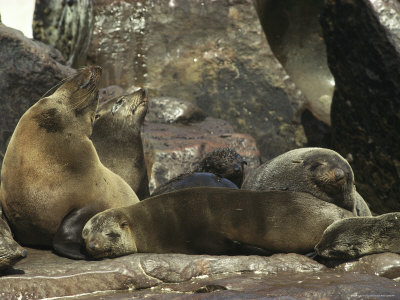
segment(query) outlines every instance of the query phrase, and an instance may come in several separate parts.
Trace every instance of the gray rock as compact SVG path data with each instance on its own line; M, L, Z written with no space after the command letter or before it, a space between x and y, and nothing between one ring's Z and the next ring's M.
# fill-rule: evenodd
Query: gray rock
M306 140L302 126L297 121L305 99L271 52L264 36L252 1L248 0L231 1L227 0L206 2L194 0L154 1L141 1L125 0L119 1L103 0L94 2L95 23L92 41L89 52L89 60L104 67L103 85L117 84L125 88L132 84L148 88L150 97L161 96L173 97L197 104L207 115L227 120L237 132L247 133L255 137L263 160L267 160L279 154L294 148L303 146Z
M382 253L380 254L376 254L364 256L357 260L348 262L341 264L335 268L335 270L342 271L364 273L376 275L383 277L400 281L400 255L393 253Z
M150 102L149 110L146 116L146 121L150 122L171 123L181 123L185 124L189 123L203 121L206 117L206 113L197 106L189 102L183 101L175 98L167 97L153 97Z
M113 85L100 89L99 90L99 104L103 103L113 98L121 96L125 94L127 94L123 88L119 86L115 85Z
M86 62L87 53L91 38L93 27L93 8L92 1L88 0L75 0L61 1L41 0L36 2L33 24L33 35L35 39L53 46L60 51L71 66L75 68L84 66Z
M332 147L344 156L353 158L352 166L357 180L357 188L371 206L371 210L377 213L383 213L400 210L400 204L398 196L400 192L400 136L398 132L400 124L400 3L395 0L382 1L358 0L328 0L321 16L321 22L327 47L329 66L335 78L336 88L333 98L331 115L332 121Z
M297 86L302 91L306 98L305 106L320 120L330 126L330 109L335 82L327 64L326 51L325 45L322 36L322 30L319 21L319 16L325 0L287 0L273 1L255 0L256 8L268 40L270 46L273 52Z
M248 256L235 257L223 256L200 256L177 254L136 254L113 259L108 259L100 261L77 261L57 256L48 251L28 249L28 257L15 265L15 269L2 277L0 281L0 299L35 299L47 297L59 297L106 291L131 289L136 290L153 287L165 283L174 283L187 281L199 277L206 277L218 274L245 272L250 272L258 274L303 273L311 273L316 271L325 270L325 267L304 256L295 254L278 254L270 257Z
M152 193L156 187L181 174L191 172L206 155L208 153L216 149L225 147L233 149L242 156L247 163L245 167L245 173L257 167L260 163L260 154L255 141L252 137L246 134L235 133L232 127L225 121L219 119L207 118L201 122L192 123L188 125L176 123L170 124L145 122L142 137L144 147L146 163L150 180L149 179L150 191Z
M74 70L64 65L64 61L61 54L56 50L51 47L39 42L27 38L19 31L9 28L0 23L0 117L0 165L6 149L6 145L19 119L26 110L61 80L73 74Z

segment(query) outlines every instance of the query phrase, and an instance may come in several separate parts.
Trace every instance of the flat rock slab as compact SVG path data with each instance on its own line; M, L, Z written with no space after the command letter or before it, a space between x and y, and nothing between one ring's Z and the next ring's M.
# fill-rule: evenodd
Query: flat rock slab
M15 265L14 269L0 277L0 299L38 299L46 297L53 297L74 296L99 292L108 292L120 290L132 290L145 289L165 284L174 284L188 281L194 278L226 274L236 275L245 272L256 273L262 275L271 275L283 273L307 273L325 270L324 266L304 256L295 254L278 254L270 257L250 256L218 256L171 254L136 254L113 259L107 259L99 261L77 261L57 256L49 251L28 249L28 257Z

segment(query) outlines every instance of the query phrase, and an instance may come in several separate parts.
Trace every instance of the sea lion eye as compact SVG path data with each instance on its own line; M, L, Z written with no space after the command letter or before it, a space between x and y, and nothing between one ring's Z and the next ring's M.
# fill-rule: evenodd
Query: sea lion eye
M323 164L319 162L313 162L310 167L311 172L312 171L316 169L317 168Z
M111 110L111 112L113 115L117 112L124 102L125 101L124 98L122 98L118 100L113 106Z
M100 114L96 114L94 118L94 120L98 120L96 119L100 118L101 115Z
M124 221L120 223L120 227L123 228L127 227L128 225L128 221Z

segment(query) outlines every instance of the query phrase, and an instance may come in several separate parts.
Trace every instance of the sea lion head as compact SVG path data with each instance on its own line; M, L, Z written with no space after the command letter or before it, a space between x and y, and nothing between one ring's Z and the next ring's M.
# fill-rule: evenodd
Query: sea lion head
M89 66L80 70L73 76L64 80L62 83L52 95L40 99L36 105L32 108L32 118L37 124L39 128L43 129L48 133L58 133L67 134L70 132L90 136L92 129L95 113L98 103L98 84L102 72L101 67L95 66Z
M139 133L148 109L148 100L146 91L141 88L132 93L111 99L101 105L98 110L95 117L96 130L103 131L113 131L109 134L118 135L118 132L123 132L122 128L126 126L130 128L128 129L138 135Z
M10 268L17 262L22 259L26 257L26 250L21 247L13 238L10 229L5 221L0 217L0 270L4 270Z
M109 209L97 214L90 219L83 228L82 234L88 254L94 258L115 257L137 252L136 244L133 235L130 220L124 212L120 209Z
M213 151L207 154L204 159L200 162L199 166L196 171L199 172L207 172L215 174L227 179L228 179L234 183L239 187L242 185L244 177L244 165L247 165L247 163L242 156L238 154L235 150L228 148L221 148Z
M316 149L313 149L306 154L301 162L308 173L308 176L312 182L312 184L316 186L316 191L321 192L320 196L318 194L314 195L324 200L327 197L333 201L330 201L336 203L340 206L354 212L355 198L355 191L354 174L348 162L335 151L327 149Z

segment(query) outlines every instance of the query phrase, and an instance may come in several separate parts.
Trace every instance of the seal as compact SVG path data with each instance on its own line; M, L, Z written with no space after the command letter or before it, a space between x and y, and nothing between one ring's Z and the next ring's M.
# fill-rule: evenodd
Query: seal
M335 204L341 207L351 211L356 215L365 216L371 216L371 213L365 201L356 191L353 171L347 161L335 151L324 148L302 148L289 151L263 164L249 174L246 178L241 188L251 190L282 190L306 192L324 201Z
M153 196L181 189L195 187L215 187L228 188L239 189L234 183L227 179L211 173L205 172L194 172L192 173L188 173L182 174L170 180L164 184L158 187L153 191L152 196Z
M307 193L276 191L254 191L201 187L180 190L148 198L136 204L126 207L107 210L96 215L89 220L82 231L88 253L94 258L113 257L139 252L167 253L206 254L216 255L231 254L237 244L251 245L268 253L285 252L307 253L313 251L314 247L321 237L324 230L333 222L353 215L352 213L333 204L322 201Z
M90 139L98 98L98 84L101 74L101 67L91 66L80 70L77 74L63 82L52 95L42 98L25 112L19 121L11 138L5 155L1 172L0 198L3 210L17 241L23 245L46 247L52 247L57 253L72 258L81 259L86 257L82 245L81 231L84 225L91 216L109 208L131 205L139 201L135 193L122 178L103 166Z
M350 218L343 220L338 220L327 227L315 248L318 255L325 258L345 260L357 258L365 255L386 252L400 253L400 212L393 212L374 217L360 217Z
M244 165L247 165L247 162L234 150L230 148L219 148L207 154L204 158L195 169L195 172L207 172L215 174L219 176L227 179L234 183L236 186L241 187L244 179Z
M0 215L0 273L5 270L10 268L21 259L26 257L26 250L24 249L13 239L11 231L5 220L4 221Z
M130 186L137 195L140 200L150 196L148 178L141 135L141 130L148 108L148 102L145 89L140 89L132 93L119 97L113 98L99 106L95 117L95 121L91 138L101 161L105 166L115 173L121 176Z

